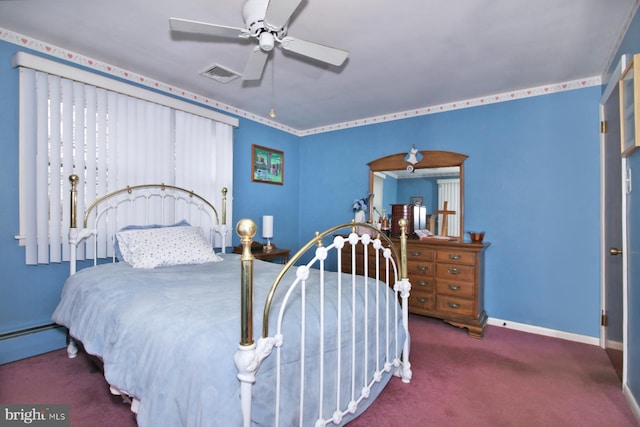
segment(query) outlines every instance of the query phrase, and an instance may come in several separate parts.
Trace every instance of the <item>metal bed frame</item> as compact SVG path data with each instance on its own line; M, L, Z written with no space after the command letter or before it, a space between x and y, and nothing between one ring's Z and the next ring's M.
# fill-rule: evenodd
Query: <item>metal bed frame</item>
M376 350L384 356L376 355L374 375L362 384L355 384L352 371L360 361L355 361L355 350L351 364L338 373L339 380L351 381L349 403L343 408L337 400L335 410L330 416L318 415L315 427L341 423L344 417L354 413L360 403L368 398L374 385L379 382L384 374L390 372L406 383L410 382L412 373L409 357L408 298L411 287L408 279L406 263L407 220L401 220L400 255L390 239L368 224L345 223L319 233L289 260L275 279L264 304L261 338L254 340L253 297L253 280L254 258L250 248L258 226L250 219L242 219L237 223L236 230L243 248L240 256L241 284L241 317L239 346L234 358L238 370L244 425L248 427L251 423L252 391L260 365L274 350L279 361L281 348L287 337L282 337L281 328L286 304L295 288L302 289L302 297L311 268L319 269L322 278L326 268L325 263L331 251L335 250L339 273L341 273L341 256L346 245L351 245L352 267L345 277L345 285L355 287L356 280L364 280L365 284L383 282L392 288L398 304L386 298L386 307L376 306L375 312L384 314L375 316L376 336L369 336L367 327L364 338L365 342L375 343ZM226 233L226 187L223 191L222 224L213 205L200 196L183 188L161 184L131 186L110 193L96 200L86 209L82 229L77 229L77 187L79 179L75 174L69 178L71 183L71 208L69 238L70 244L70 275L76 272L76 252L79 244L97 233L97 221L121 202L111 203L116 196L135 200L135 192L157 190L165 197L168 189L179 195L169 197L197 204L197 209L210 211L206 215L216 232ZM277 314L270 313L274 296L278 286L288 286L285 300ZM364 276L356 276L356 247L359 243L364 246ZM279 425L280 379L283 374L278 362L275 402L276 418L273 425ZM286 273L295 267L296 280L290 284L281 283ZM278 316L277 330L272 336L269 331L269 320L273 314ZM78 350L73 338L69 337L68 356L74 358ZM302 365L301 373L300 402L303 401L305 369ZM395 349L391 352L379 351L395 339ZM404 329L405 339L403 343L398 342L399 333L398 324ZM311 261L302 264L302 259L313 250ZM375 259L375 271L369 271L369 259ZM365 300L365 304L383 304L377 296L374 301ZM356 343L355 328L351 328L351 342ZM300 404L300 422L302 426L304 407ZM353 308L351 322L355 322L356 308L354 303ZM336 233L345 229L349 231L347 237ZM319 408L323 408L323 393L321 389ZM132 411L139 404L132 396ZM332 237L333 241L326 247L323 241ZM364 364L369 359L365 349ZM338 342L343 338L338 330ZM301 358L304 362L304 343ZM324 331L324 320L319 326ZM321 379L320 388L326 387ZM113 393L119 394L118 390L111 389ZM94 224L88 220L93 217Z

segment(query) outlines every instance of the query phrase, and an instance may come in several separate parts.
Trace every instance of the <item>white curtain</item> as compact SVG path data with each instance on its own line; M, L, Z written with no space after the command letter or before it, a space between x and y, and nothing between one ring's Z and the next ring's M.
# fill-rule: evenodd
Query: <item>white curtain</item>
M232 126L173 108L53 75L20 67L20 125L19 178L20 244L26 246L26 264L36 264L68 260L69 196L69 175L75 172L80 178L78 200L78 227L82 226L82 215L85 208L98 197L129 185L163 183L189 189L208 199L220 211L222 186L227 187L231 196L233 133ZM103 236L97 244L98 257L112 256L112 243L109 238L118 227L131 223L150 221L149 212L160 211L152 208L136 214L139 218L114 218L106 222L99 234ZM78 251L78 260L93 256L93 246L88 245ZM232 220L231 210L227 208L227 221Z

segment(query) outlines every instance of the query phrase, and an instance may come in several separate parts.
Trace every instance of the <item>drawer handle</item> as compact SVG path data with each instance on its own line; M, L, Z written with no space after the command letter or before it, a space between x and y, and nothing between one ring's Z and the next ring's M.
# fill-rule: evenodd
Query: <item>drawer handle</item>
M461 273L461 271L455 267L449 267L448 269L448 273L456 275Z
M451 302L449 302L448 305L450 308L456 309L460 308L460 304Z
M424 272L423 273L428 271L428 267L426 266L419 265L416 267L420 272Z
M417 257L421 255L421 252L419 251L412 251L411 254L412 256Z
M457 291L460 290L460 286L456 285L452 285L450 284L449 283L448 288L453 291Z
M426 303L427 302L427 298L421 297L419 297L418 300L418 302L422 303Z
M421 286L428 286L428 282L421 280L422 281L418 281L418 285Z
M449 254L448 257L450 260L457 260L461 259L462 256L459 254Z

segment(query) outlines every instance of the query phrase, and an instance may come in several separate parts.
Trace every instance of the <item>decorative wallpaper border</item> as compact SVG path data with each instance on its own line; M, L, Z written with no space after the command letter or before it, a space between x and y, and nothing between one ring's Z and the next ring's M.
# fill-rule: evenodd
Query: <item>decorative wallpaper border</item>
M53 45L0 27L0 40L17 45L128 81L186 99L231 114L299 136L304 136L397 120L502 102L577 89L601 84L601 75L567 82L551 84L537 87L481 97L411 110L344 122L305 130L299 130L270 120L266 118L223 103L147 77Z
M306 135L350 128L384 122L426 115L461 109L526 98L593 86L602 84L600 75L592 77L561 83L546 85L528 89L524 89L500 94L495 94L477 98L421 108L394 113L387 114L375 117L340 123L302 131L301 135Z

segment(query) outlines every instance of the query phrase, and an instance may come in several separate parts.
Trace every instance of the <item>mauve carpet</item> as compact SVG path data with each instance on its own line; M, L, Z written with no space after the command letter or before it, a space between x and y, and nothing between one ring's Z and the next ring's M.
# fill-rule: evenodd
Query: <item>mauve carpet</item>
M511 426L518 427L536 426L566 427L612 426L621 427L638 425L622 393L619 380L604 351L598 347L491 326L486 327L484 340L468 338L465 330L455 328L438 320L412 315L409 322L412 339L411 351L413 378L410 384L405 384L395 377L376 401L361 417L350 423L348 427L383 426ZM135 426L135 418L120 398L112 396L101 374L93 369L87 358L67 359L64 349L0 366L0 404L70 404L70 426L84 427L115 426Z

